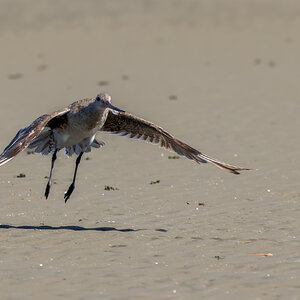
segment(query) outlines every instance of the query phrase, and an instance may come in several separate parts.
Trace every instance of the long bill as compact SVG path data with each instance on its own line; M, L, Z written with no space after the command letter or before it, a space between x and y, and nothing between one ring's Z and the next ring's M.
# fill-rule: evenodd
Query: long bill
M109 104L108 102L107 107L113 110L115 110L121 112L125 112L125 111L118 108L114 106L110 103Z

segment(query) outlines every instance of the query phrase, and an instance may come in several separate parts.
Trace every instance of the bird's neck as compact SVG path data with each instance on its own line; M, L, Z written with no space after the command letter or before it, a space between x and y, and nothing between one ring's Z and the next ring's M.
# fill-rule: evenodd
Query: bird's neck
M89 110L89 122L91 127L96 127L101 128L105 122L108 115L109 109L97 106L94 107Z

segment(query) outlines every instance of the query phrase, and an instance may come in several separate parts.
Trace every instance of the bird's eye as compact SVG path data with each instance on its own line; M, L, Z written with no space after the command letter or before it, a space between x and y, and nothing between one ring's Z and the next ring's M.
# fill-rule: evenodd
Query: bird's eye
M96 96L96 101L100 101L101 99L99 95Z

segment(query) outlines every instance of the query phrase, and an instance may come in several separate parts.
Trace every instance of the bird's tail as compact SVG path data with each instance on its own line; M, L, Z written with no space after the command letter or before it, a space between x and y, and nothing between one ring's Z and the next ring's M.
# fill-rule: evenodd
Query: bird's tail
M35 153L40 153L44 155L48 155L48 154L53 152L53 145L51 137L51 130L44 130L38 137L29 144L28 148L31 149L35 149Z

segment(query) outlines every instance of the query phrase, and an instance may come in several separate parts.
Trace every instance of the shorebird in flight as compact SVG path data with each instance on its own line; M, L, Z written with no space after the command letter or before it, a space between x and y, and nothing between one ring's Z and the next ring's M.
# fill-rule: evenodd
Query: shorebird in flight
M177 139L169 133L157 125L128 113L116 107L111 104L111 98L107 93L102 93L93 98L80 100L73 103L67 107L50 114L45 114L39 117L28 126L19 130L14 138L0 156L0 166L5 164L26 148L35 149L35 153L40 153L44 155L52 154L51 168L48 182L45 191L45 197L48 198L51 185L52 172L58 151L64 148L65 154L70 157L75 153L77 156L73 180L64 196L65 202L69 199L74 189L78 166L84 152L90 152L92 147L97 148L104 146L104 142L96 138L96 133L100 131L145 141L158 145L164 148L175 152L180 155L199 163L205 163L209 162L221 168L234 174L239 174L239 171L250 169L227 164L204 154Z

